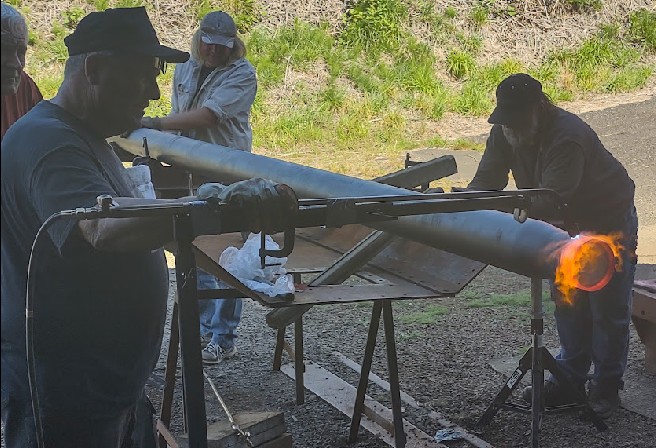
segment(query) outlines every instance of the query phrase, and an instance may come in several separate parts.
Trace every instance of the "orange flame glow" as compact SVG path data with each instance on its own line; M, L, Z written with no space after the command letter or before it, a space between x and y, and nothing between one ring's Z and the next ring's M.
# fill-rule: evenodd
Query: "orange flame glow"
M577 290L590 291L598 291L608 284L615 272L620 272L622 269L620 252L624 249L620 242L623 238L620 232L608 235L588 234L578 235L562 247L560 254L554 282L562 296L563 303L572 304Z

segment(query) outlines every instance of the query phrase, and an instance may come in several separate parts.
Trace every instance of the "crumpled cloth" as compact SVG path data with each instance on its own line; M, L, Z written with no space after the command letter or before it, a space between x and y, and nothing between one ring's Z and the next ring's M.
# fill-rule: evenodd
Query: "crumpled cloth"
M238 249L233 246L226 248L219 257L219 264L249 288L272 297L294 293L295 289L292 275L286 273L285 265L288 257L266 257L266 263L273 265L262 268L259 253L261 238L260 234L251 233L242 248ZM267 234L265 248L272 250L279 250L279 245Z
M156 194L151 179L151 173L150 168L146 165L135 165L137 166L127 167L124 172L126 180L133 196L133 197L137 198L156 199Z

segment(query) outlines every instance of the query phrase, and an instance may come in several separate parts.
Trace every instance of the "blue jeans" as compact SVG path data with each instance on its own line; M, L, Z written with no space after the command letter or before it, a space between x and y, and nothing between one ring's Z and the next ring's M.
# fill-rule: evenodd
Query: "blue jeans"
M237 336L237 328L240 321L242 309L242 299L212 299L199 301L200 325L200 332L201 336L211 335L212 343L228 350L234 347ZM199 289L219 289L219 282L215 277L199 269L198 272L198 285Z
M622 378L627 364L629 337L629 327L631 319L632 290L636 264L635 251L637 247L637 218L635 210L632 206L626 216L624 228L620 229L624 236L622 243L626 250L621 252L623 267L622 272L616 272L607 286L596 292L577 291L572 305L564 304L559 299L559 292L552 286L552 297L556 303L555 318L561 346L560 353L556 358L559 365L575 384L584 384L588 378L589 366L594 363L592 379L596 384L611 388L623 388Z

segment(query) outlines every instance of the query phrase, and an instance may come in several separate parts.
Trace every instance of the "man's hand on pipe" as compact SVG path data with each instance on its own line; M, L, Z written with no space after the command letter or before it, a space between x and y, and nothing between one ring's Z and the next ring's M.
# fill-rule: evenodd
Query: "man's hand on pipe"
M162 128L161 118L159 117L142 117L141 122L141 126L144 128L148 128L157 130L161 130Z
M198 189L198 198L202 200L214 199L241 208L247 220L244 230L256 233L262 231L269 234L277 233L286 229L292 221L298 208L298 202L294 191L288 186L284 184L276 184L272 181L259 178L236 182L228 186L215 183L203 184Z

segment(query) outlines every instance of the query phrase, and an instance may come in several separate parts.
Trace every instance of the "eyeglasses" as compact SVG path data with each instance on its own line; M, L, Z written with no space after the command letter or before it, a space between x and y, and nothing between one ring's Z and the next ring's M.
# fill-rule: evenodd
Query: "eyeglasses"
M121 53L111 52L103 52L103 55L106 56L123 61L131 63L146 64L143 56L138 56ZM166 73L167 67L167 63L165 59L157 57L153 57L151 60L154 68L158 70L158 73L162 74ZM145 65L142 66L145 68Z

